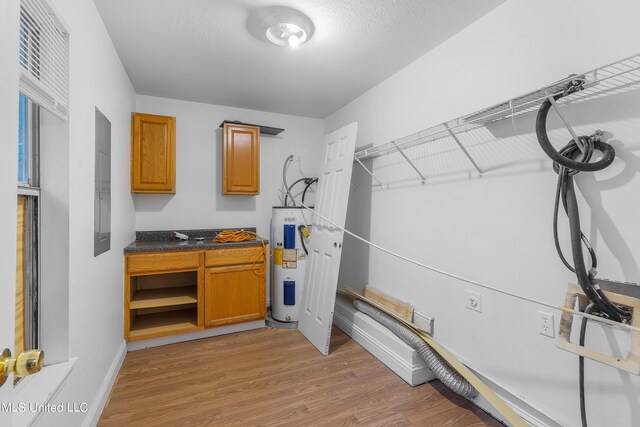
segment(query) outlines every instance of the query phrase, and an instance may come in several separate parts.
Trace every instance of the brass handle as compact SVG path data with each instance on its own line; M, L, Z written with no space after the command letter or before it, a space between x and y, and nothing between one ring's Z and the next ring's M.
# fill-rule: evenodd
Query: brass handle
M30 350L20 353L17 358L13 359L11 357L11 353L9 349L5 349L0 356L0 386L2 386L8 377L9 373L13 373L17 377L24 377L38 372L42 369L44 361L44 352L41 350Z

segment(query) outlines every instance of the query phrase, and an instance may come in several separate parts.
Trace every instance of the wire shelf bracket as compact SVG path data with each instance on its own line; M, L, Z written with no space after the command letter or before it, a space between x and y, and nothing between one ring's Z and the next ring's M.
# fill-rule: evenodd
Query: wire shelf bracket
M548 93L547 99L549 100L552 106L569 132L572 138L582 153L584 153L585 149L584 145L568 122L564 114L558 106L558 105L552 94Z
M392 143L396 149L405 159L420 177L423 184L426 182L426 178L410 159L402 149L401 147L397 145L395 141L392 141Z
M461 142L455 133L453 133L449 127L445 122L443 125L447 130L450 135L468 159L473 165L477 171L480 177L482 177L483 173L483 171L476 162Z
M376 181L378 186L383 187L383 185L381 181L374 175L372 171L363 164L362 161L356 158L355 159L355 160L371 177Z
M361 160L383 156L399 152L418 175L424 184L427 179L404 150L446 138L451 138L481 176L486 173L508 165L483 165L475 159L460 140L460 134L480 130L490 124L510 118L515 129L517 117L537 111L544 100L549 100L579 148L584 152L584 146L561 110L561 106L628 92L640 89L640 53L621 60L578 75L574 74L540 89L458 118L428 128L401 138L356 152L354 158L364 167ZM567 84L577 78L583 80L582 89L556 100L553 97L563 93ZM378 184L383 185L374 175L375 167L371 170L365 168Z

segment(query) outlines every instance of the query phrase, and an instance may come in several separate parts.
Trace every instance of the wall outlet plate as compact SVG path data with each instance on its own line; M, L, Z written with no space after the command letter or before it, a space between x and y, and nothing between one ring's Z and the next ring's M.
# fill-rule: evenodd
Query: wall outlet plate
M546 312L538 311L539 319L539 333L543 335L548 336L552 338L555 337L554 315Z
M467 292L466 308L482 313L482 295L476 292L468 291Z

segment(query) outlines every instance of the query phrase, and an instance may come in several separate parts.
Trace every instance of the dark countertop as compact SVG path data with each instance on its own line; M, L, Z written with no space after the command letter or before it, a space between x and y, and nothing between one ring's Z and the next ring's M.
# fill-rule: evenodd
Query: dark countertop
M187 235L191 238L185 241L179 241L171 240L170 235L173 231L148 231L136 232L136 240L124 248L124 253L161 252L162 251L177 251L200 250L226 248L232 248L260 246L261 242L259 239L241 242L217 243L212 240L222 229L213 229L211 230L176 230ZM202 237L205 239L200 242L195 240L195 237ZM244 230L255 232L255 228L244 228ZM265 245L269 241L265 239Z

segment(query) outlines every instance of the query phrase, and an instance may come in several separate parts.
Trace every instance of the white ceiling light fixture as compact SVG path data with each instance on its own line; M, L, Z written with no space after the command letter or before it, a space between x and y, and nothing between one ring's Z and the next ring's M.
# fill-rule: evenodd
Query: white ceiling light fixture
M294 48L304 43L310 39L313 31L313 25L311 21L307 16L296 10L289 9L285 12L275 13L264 18L263 23L264 34L270 42L279 46L287 46Z

